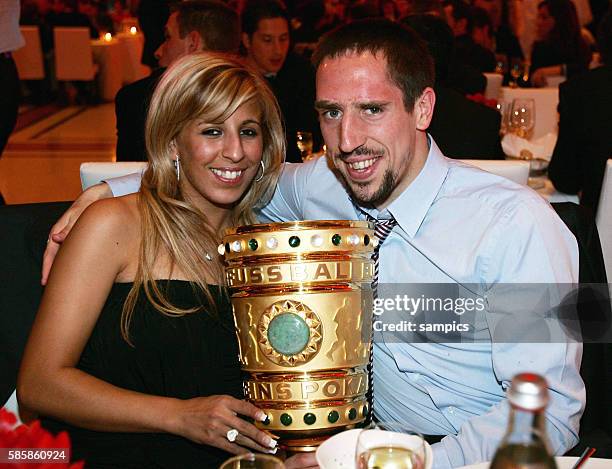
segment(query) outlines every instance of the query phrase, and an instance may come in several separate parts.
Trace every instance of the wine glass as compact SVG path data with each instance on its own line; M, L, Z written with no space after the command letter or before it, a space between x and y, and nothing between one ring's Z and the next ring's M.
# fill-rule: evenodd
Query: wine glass
M513 133L522 138L529 139L531 138L535 124L535 104L533 99L513 99L510 119L510 125Z
M423 469L427 467L425 443L422 435L399 423L389 422L378 422L372 426L361 431L358 437L355 459L357 469Z
M273 456L263 454L247 453L233 457L224 462L220 467L220 469L285 469L285 466L281 460Z
M510 119L511 106L512 102L501 100L499 100L496 105L496 108L501 115L500 132L502 136L509 132L511 132Z
M297 146L299 150L301 155L302 161L306 161L312 157L313 149L313 137L311 132L305 131L297 131L296 136L297 142Z

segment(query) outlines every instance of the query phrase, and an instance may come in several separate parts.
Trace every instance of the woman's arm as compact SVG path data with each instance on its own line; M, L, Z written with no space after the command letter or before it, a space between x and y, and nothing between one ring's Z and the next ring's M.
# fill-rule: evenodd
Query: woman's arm
M117 387L83 372L75 367L96 323L114 281L126 276L125 272L133 269L139 243L139 225L133 198L103 200L94 204L84 212L71 232L56 260L24 354L18 381L18 398L24 407L80 427L101 431L132 432L168 432L188 438L199 443L212 445L233 453L244 452L244 445L263 452L277 446L269 436L237 415L263 420L266 414L251 404L228 396L211 396L184 400L143 394ZM236 443L230 443L225 436L230 427L238 429L241 434Z

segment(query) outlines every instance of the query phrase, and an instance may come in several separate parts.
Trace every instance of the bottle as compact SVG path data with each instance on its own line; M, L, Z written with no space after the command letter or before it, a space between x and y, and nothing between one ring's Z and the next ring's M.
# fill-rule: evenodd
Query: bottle
M506 434L503 438L491 464L489 469L557 469L554 457L549 453L545 427L545 417L544 413L549 399L546 380L541 376L531 373L522 373L515 376L507 393L507 397L510 404L510 412Z

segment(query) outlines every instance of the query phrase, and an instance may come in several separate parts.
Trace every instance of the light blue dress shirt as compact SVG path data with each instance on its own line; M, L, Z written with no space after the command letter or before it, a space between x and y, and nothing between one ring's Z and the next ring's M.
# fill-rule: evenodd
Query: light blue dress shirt
M455 283L477 285L484 296L498 285L512 283L572 284L578 281L578 250L576 240L548 203L532 190L442 155L431 138L430 149L425 166L409 187L383 211L357 208L324 158L301 164L286 164L273 199L260 213L261 221L279 221L313 219L366 219L366 213L375 218L395 217L398 224L381 247L379 283ZM516 372L531 371L546 376L552 399L546 412L548 434L553 452L562 454L578 442L578 427L585 403L585 388L579 373L582 345L571 341L541 344L523 343L401 343L384 334L374 345L374 411L380 421L400 421L425 434L449 435L433 446L435 468L457 467L491 459L505 430L509 411L505 391ZM110 182L114 195L135 191L138 177ZM481 333L487 333L494 320L487 315Z

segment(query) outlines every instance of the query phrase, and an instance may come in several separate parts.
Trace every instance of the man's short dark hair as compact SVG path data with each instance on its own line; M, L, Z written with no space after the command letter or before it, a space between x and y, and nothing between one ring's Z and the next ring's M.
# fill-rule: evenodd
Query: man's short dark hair
M326 58L334 58L352 53L360 54L366 52L384 57L387 62L387 73L391 81L402 90L404 105L408 112L412 112L415 102L422 94L426 87L431 87L434 83L434 64L426 45L413 30L402 25L385 19L365 19L341 26L324 36L315 51L312 58L313 63L316 69Z
M177 19L179 35L182 39L192 31L198 32L203 40L204 50L233 53L237 52L240 44L240 29L238 13L220 1L212 0L186 0L173 5L172 10L178 12Z
M259 22L265 19L282 18L286 20L289 28L290 21L288 12L283 3L277 0L247 0L247 1L241 13L241 23L242 31L250 37L257 31Z
M473 28L473 16L472 7L462 0L446 0L445 5L452 6L452 16L455 21L458 21L463 19L466 20L466 33L470 33Z

